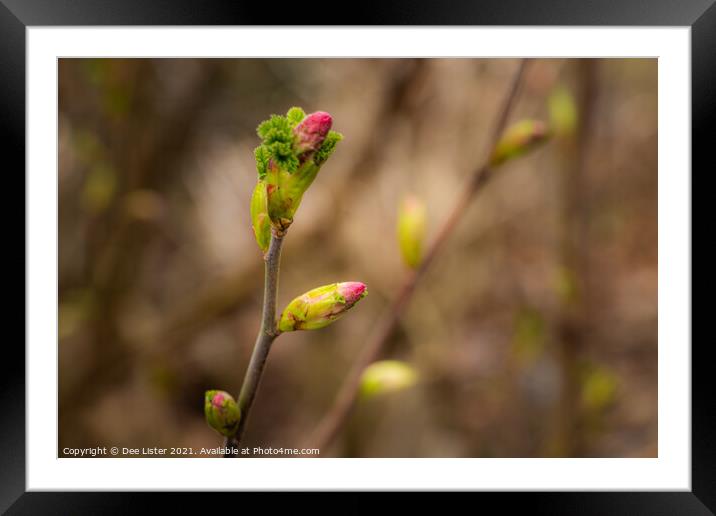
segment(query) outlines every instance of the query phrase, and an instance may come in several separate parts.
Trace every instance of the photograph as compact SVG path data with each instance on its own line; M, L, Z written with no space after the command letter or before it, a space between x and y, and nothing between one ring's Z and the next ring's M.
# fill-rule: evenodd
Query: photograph
M57 58L58 204L58 422L57 458L564 458L659 458L658 399L658 58L88 58Z

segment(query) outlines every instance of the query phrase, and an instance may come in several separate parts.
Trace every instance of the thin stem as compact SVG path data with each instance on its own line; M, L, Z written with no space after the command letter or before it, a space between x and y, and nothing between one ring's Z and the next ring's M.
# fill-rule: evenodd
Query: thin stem
M365 368L377 359L396 328L404 311L408 304L419 281L444 245L445 242L463 216L467 208L476 195L488 181L492 174L492 170L489 165L489 156L503 133L510 113L515 103L518 91L527 61L521 60L507 96L504 101L490 139L488 157L483 165L477 168L471 176L461 196L456 202L452 211L440 229L436 237L427 250L420 266L407 277L393 303L386 311L387 315L380 323L377 330L353 366L341 387L332 407L318 425L310 439L310 444L319 448L325 448L331 443L349 416L357 398L362 374Z
M225 446L233 450L226 452L225 457L232 457L237 455L232 451L238 448L245 432L249 414L257 392L271 345L279 334L276 321L276 310L281 249L285 234L273 230L269 248L264 258L265 268L264 294L261 325L247 370L242 385L238 400L241 416L238 428L234 437L226 439Z
M547 451L552 455L568 457L583 456L585 443L580 428L582 416L576 394L579 390L578 363L588 341L585 329L585 314L590 313L588 290L589 263L587 254L589 229L586 223L589 219L590 204L585 196L588 160L595 129L596 104L600 85L597 59L583 59L577 63L577 98L580 121L575 138L567 143L565 161L561 176L561 221L560 256L561 264L570 274L579 294L569 299L563 299L557 316L556 327L558 338L556 355L562 378L556 413Z

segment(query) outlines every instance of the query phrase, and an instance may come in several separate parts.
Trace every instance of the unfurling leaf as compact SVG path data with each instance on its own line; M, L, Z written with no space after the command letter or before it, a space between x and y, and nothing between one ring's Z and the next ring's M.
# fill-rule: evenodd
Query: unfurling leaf
M304 194L315 178L321 167L335 149L337 142L343 138L341 134L331 130L332 118L330 114L321 111L306 115L302 108L292 107L285 116L274 115L259 125L257 132L262 141L261 145L255 149L255 155L259 180L266 182L267 212L272 224L280 230L285 230L290 226Z
M253 231L257 242L262 251L266 252L269 246L271 235L271 226L267 208L267 202L266 185L264 181L258 181L251 198L250 211Z

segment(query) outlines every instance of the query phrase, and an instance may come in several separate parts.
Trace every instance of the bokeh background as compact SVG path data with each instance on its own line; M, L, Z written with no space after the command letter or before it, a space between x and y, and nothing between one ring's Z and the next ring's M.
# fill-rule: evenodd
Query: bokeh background
M330 112L345 138L305 196L284 246L278 309L295 296L318 285L351 279L368 283L370 295L345 317L322 331L288 333L275 341L246 434L246 446L299 447L329 408L341 382L406 275L395 238L396 207L407 192L423 198L429 211L428 236L434 236L474 168L485 159L491 129L518 64L512 59L60 59L59 68L59 448L102 446L217 447L223 442L203 421L203 394L212 387L238 393L259 324L263 261L252 236L248 204L256 178L253 156L257 123L294 105ZM653 59L531 60L511 121L529 117L550 121L549 100L556 90L571 96L578 116L575 130L502 167L473 203L422 282L383 356L408 361L421 375L415 387L361 401L334 443L321 456L358 457L657 457L657 61Z

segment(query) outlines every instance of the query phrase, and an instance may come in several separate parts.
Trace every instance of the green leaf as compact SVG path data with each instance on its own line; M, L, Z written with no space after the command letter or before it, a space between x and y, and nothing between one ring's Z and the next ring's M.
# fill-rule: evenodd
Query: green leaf
M329 132L320 148L316 152L313 159L318 166L322 165L330 156L334 151L337 143L343 139L343 135L335 131L331 130Z
M258 174L261 180L266 173L269 160L274 160L276 165L289 172L293 172L298 168L299 162L293 150L294 136L292 131L293 127L287 117L276 115L271 115L269 119L258 125L257 133L263 141L260 147L264 150L255 149Z
M256 240L261 250L265 253L268 249L271 237L271 226L267 206L267 202L266 185L264 181L259 181L256 186L251 197L250 208L250 213L252 222L252 226Z
M302 108L298 107L291 107L287 113L287 118L292 128L299 124L306 116L305 112Z

